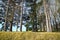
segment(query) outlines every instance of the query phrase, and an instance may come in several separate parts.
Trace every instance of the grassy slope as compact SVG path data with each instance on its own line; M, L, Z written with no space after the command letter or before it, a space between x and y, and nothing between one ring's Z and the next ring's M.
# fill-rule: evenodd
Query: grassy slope
M0 32L0 40L60 40L60 33L53 33L41 32Z

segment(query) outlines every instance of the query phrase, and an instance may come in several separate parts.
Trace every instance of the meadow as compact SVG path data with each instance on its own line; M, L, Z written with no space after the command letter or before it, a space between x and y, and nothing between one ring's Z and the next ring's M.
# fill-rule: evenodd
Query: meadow
M0 40L60 40L60 33L58 32L0 32Z

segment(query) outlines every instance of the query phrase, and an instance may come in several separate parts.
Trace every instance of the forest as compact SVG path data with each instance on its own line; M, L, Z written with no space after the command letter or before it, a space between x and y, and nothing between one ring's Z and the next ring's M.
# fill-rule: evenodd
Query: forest
M18 31L23 32L21 31L25 29L25 31L39 32L60 32L60 0L0 0L0 25L1 23L0 27L0 31L8 31L13 32L11 31L16 30L16 33ZM23 28L24 25L25 28ZM15 29L13 29L14 26ZM1 25L2 25L2 26L1 27Z

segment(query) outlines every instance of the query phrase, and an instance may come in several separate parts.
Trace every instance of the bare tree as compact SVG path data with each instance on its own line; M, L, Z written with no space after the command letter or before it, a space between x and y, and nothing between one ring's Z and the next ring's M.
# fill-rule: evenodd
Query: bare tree
M8 12L9 4L9 0L8 1L6 8L7 6L6 10L5 17L4 29L4 31L8 31L6 30L7 22L7 18Z
M51 32L51 28L50 21L50 14L49 16L50 12L49 14L49 8L48 10L49 6L47 2L47 0L43 0L44 10L44 11L46 18L46 22L47 32Z

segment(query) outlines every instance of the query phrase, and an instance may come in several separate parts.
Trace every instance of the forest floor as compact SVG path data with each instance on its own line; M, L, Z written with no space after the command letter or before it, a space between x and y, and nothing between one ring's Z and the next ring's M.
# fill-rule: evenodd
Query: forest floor
M60 40L60 32L0 32L0 40Z

